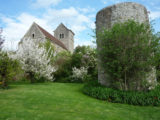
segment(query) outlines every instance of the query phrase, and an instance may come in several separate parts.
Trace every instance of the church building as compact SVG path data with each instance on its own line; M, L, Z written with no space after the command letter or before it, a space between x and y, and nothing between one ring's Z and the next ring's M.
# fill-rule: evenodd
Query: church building
M54 44L55 48L55 51L58 52L65 50L70 51L72 53L73 53L74 47L74 33L69 29L62 23L53 31L54 33L54 35L51 34L44 29L36 23L34 22L26 33L22 39L23 40L25 38L31 38L36 40L40 40L36 42L46 42L44 41L49 40Z

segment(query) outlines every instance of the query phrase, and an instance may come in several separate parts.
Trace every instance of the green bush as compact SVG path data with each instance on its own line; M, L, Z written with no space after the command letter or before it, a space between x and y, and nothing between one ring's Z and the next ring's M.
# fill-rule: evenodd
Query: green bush
M91 82L93 83L86 84L83 89L83 93L84 93L90 96L98 99L103 100L110 102L117 103L121 103L134 105L147 106L149 105L158 106L160 105L160 85L159 85L153 90L144 92L132 91L126 91L116 90L111 88L107 88L97 83L99 82Z
M155 60L156 62L155 61L156 65L156 71L157 81L160 82L160 44L158 44L158 46L154 54L155 54ZM159 39L160 37L160 32L156 33L155 37L157 38L155 39Z
M55 81L56 82L61 82L66 83L67 82L71 82L71 78L70 77L72 73L70 72L72 72L71 69L70 67L69 69L69 65L67 70L67 67L61 68L60 68L54 73Z
M31 82L32 83L42 83L50 80L47 79L47 78L38 74L33 73L31 76L31 74L27 77Z
M143 23L142 24L134 21L133 20L129 20L129 21L122 23L115 23L111 29L104 30L104 31L100 33L97 33L97 44L102 47L100 47L98 51L99 57L101 61L106 74L107 74L110 79L109 80L110 87L123 90L138 90L140 91L148 89L151 85L152 87L155 85L154 80L152 84L150 83L146 80L148 75L152 70L153 72L153 66L156 66L155 61L156 56L155 52L159 46L160 37L158 37L154 34L153 33L151 28L150 30L150 25ZM155 78L150 78L153 79Z
M75 49L73 54L72 55L65 52L59 53L56 58L55 62L56 66L58 63L58 70L54 73L55 81L58 82L78 82L78 83L87 81L93 79L97 78L98 74L97 68L96 55L96 49L89 46L77 46ZM73 69L81 69L83 67L87 68L87 75L84 80L74 77L73 73Z
M71 81L70 78L69 78L72 73L72 69L71 60L72 60L71 58L71 54L67 52L63 51L65 52L62 52L58 54L57 55L55 61L55 65L56 65L58 69L54 74L54 75L55 80L53 81L58 82L69 82Z
M14 60L8 57L7 53L5 53L1 51L0 54L0 77L1 87L3 88L7 88L8 86L8 84L9 82L14 80L14 78L17 74L18 73L20 72L21 68L19 62L16 60Z

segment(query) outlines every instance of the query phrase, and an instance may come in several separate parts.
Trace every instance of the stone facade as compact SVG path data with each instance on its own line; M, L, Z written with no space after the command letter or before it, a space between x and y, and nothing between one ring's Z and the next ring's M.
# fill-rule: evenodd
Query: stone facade
M40 30L39 30L37 25L34 23L32 25L26 33L22 39L23 41L23 38L28 38L29 37L33 39L40 40L38 41L36 42L44 42L46 37L45 38L45 34L44 36ZM22 41L21 40L21 42L22 42Z
M58 45L56 44L54 44L55 49L56 51L54 52L58 53L65 50L66 49L64 49Z
M146 22L149 23L149 17L148 19L147 9L143 6L139 4L131 2L123 2L125 3L121 3L110 6L103 9L98 12L96 18L96 33L101 32L105 29L108 29L112 27L115 23L119 22L123 22L129 20L127 19L132 19L138 22L142 23ZM106 86L110 86L110 78L108 74L106 73L105 72L99 55L98 58L98 79L101 84ZM149 73L152 73L148 75L148 80L151 84L151 82L155 83L156 79L154 69L153 71ZM101 41L99 40L97 40L97 46L99 52L101 49Z
M66 46L69 51L71 51L71 53L73 53L74 47L74 33L70 30L64 26L65 25L61 23L56 29L54 32L54 36L58 39Z
M121 3L107 7L101 10L97 13L96 20L96 28L98 32L100 29L107 28L107 29L112 27L114 23L119 22L123 22L129 19L132 19L136 21L141 23L144 22L149 22L147 11L147 9L143 6L139 4L131 2L123 2L125 3Z
M55 48L55 52L57 53L64 50L71 51L69 52L73 53L74 47L74 33L63 25L64 24L61 24L57 27L56 32L56 36L54 36L49 33L44 29L37 24L35 23L33 23L29 29L21 40L19 44L23 43L24 38L31 38L32 40L36 40L37 43L44 42L47 40L52 40L50 41L54 44ZM58 37L56 37L63 33L64 34L64 38L63 39Z

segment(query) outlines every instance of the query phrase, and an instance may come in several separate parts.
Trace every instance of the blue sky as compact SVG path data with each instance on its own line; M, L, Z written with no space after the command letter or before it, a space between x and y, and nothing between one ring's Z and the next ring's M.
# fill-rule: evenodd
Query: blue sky
M4 28L3 29L3 34L6 40L4 46L8 49L16 49L18 43L25 33L29 28L33 22L34 21L52 34L53 34L53 30L62 22L75 33L75 46L80 45L92 45L93 38L92 36L94 35L93 31L95 28L95 23L94 25L96 13L103 8L110 5L122 2L136 2L141 4L145 6L150 13L149 16L150 16L150 20L154 20L154 27L156 31L160 31L160 0L129 0L131 1L125 0L0 0L0 27Z

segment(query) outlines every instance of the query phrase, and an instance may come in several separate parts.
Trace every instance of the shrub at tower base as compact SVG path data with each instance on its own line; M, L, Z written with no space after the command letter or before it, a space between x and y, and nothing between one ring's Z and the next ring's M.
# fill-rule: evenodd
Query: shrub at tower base
M132 90L145 91L154 88L156 85L156 71L154 66L156 66L156 60L155 62L156 56L156 52L158 48L159 44L158 45L159 39L157 36L153 34L152 30L148 24L143 23L141 24L132 20L128 20L127 22L121 23L117 23L110 29L105 30L101 33L97 33L97 43L101 45L102 46L98 48L98 53L101 66L103 66L103 68L107 74L109 83L108 87L123 90L127 90L125 91Z
M121 103L134 105L145 106L160 106L160 87L158 84L155 88L155 89L145 92L141 91L127 91L117 90L110 88L108 88L99 84L98 82L91 82L85 85L84 85L83 89L83 93L92 97L102 100L114 103Z

